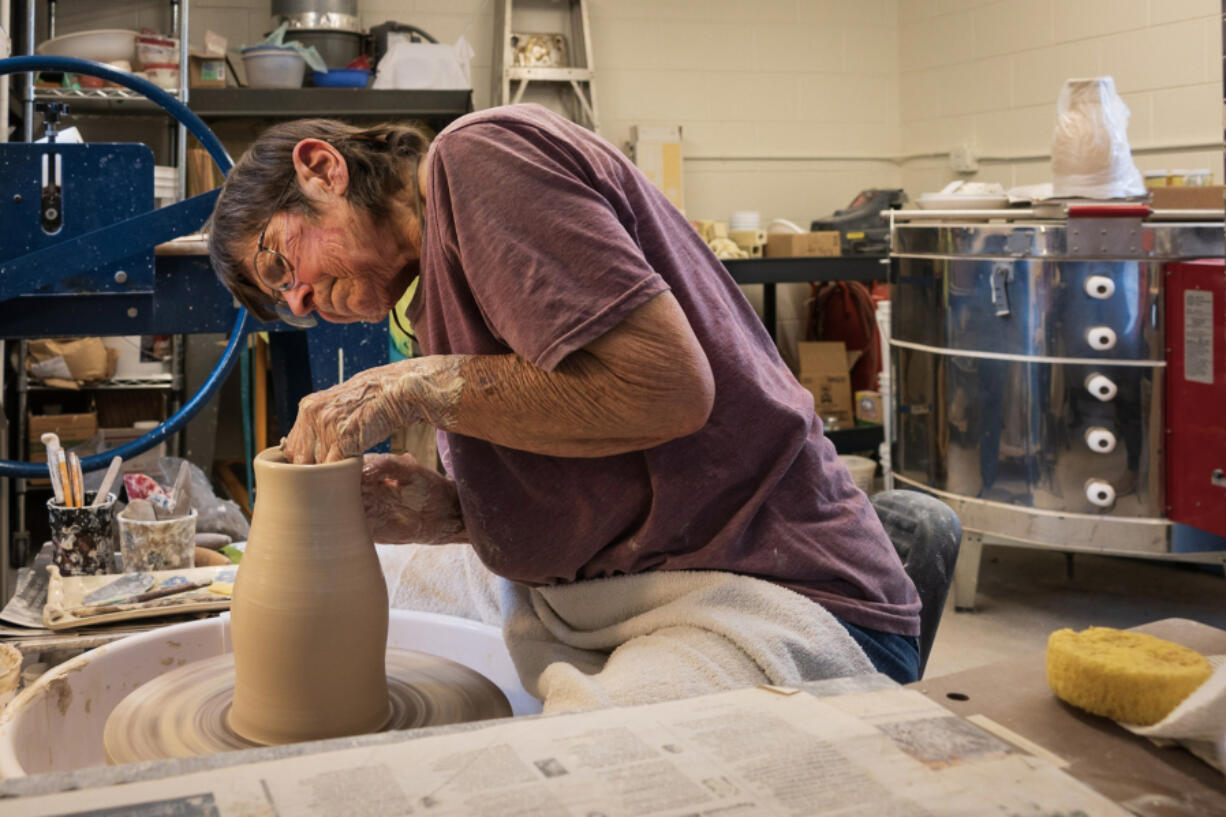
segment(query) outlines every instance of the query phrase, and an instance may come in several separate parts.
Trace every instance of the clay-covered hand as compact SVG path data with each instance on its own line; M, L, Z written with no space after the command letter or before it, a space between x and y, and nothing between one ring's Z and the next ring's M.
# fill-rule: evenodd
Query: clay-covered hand
M467 541L455 483L437 472L424 467L410 455L373 454L365 456L362 475L362 494L371 535L376 542L392 544L418 543L425 544L443 544Z
M422 421L444 426L456 411L463 383L458 374L462 356L435 356L411 359L366 370L331 388L308 395L300 400L297 421L281 445L286 458L296 464L332 462L362 453L375 444L387 439L397 429Z

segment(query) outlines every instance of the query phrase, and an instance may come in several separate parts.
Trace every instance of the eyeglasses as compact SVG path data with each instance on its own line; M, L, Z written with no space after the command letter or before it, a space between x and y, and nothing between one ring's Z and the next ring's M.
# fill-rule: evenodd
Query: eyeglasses
M294 181L293 175L278 198L278 205L260 232L252 264L254 272L259 281L275 292L283 293L293 289L297 283L293 264L279 251L264 246L266 232L277 212L281 211L286 195ZM284 300L280 299L273 304L273 310L281 321L298 328L310 328L317 325L317 320L313 313L304 316L296 315Z

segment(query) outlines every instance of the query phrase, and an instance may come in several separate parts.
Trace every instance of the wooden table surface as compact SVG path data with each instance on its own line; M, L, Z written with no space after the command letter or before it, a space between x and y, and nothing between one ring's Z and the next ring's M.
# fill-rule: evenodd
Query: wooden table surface
M1047 685L1044 652L1040 651L1021 657L908 685L963 717L982 715L1046 749L1069 763L1065 771L1132 812L1150 817L1206 817L1226 814L1226 776L1179 747L1161 748L1104 718L1085 713L1058 700ZM1226 653L1226 631L1185 619L1165 619L1133 629L1184 645L1207 655Z

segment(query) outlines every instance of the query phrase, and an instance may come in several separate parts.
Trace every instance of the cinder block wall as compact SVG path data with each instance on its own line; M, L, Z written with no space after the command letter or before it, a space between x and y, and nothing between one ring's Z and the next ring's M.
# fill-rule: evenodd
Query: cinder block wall
M905 0L899 4L900 129L903 154L946 152L956 144L969 143L988 159L974 178L1010 185L1046 181L1050 178L1049 154L1058 94L1064 78L1111 74L1131 112L1129 136L1137 165L1143 169L1210 168L1222 182L1221 117L1221 8L1218 0ZM937 189L956 176L943 158L904 161L901 181L913 193Z
M687 213L691 218L726 219L734 209L759 210L764 222L779 216L802 225L845 204L864 186L904 186L912 196L939 188L954 177L946 155L955 145L970 144L983 159L975 179L1009 185L1047 180L1057 93L1065 77L1112 74L1133 113L1129 136L1141 168L1210 167L1222 181L1220 140L1221 36L1218 0L589 0L603 135L623 146L633 124L681 124L685 135ZM464 34L474 49L474 100L478 109L491 104L494 0L361 0L359 7L366 27L391 19L420 26L447 43ZM60 32L101 27L166 27L169 22L168 4L157 0L59 0ZM189 0L192 41L199 42L206 27L223 35L235 46L259 41L269 29L269 0ZM789 359L801 327L807 285L779 286L780 346ZM561 30L561 3L537 0L537 11L526 1L516 27L527 32ZM250 123L230 123L219 132L236 154L251 135Z

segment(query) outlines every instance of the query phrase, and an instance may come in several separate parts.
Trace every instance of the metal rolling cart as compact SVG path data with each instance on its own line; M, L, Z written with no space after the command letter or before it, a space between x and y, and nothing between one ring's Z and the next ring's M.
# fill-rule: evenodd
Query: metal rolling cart
M1173 398L1168 389L1164 290L1170 261L1223 256L1222 211L1152 212L1145 205L1070 204L1031 209L969 212L892 211L890 381L893 389L892 476L899 487L913 487L939 496L959 513L966 533L953 585L958 609L973 609L982 543L1217 564L1226 563L1226 541L1176 523L1167 513L1167 473L1182 464L1168 461L1164 405ZM1226 511L1226 494L1206 474L1194 487Z

